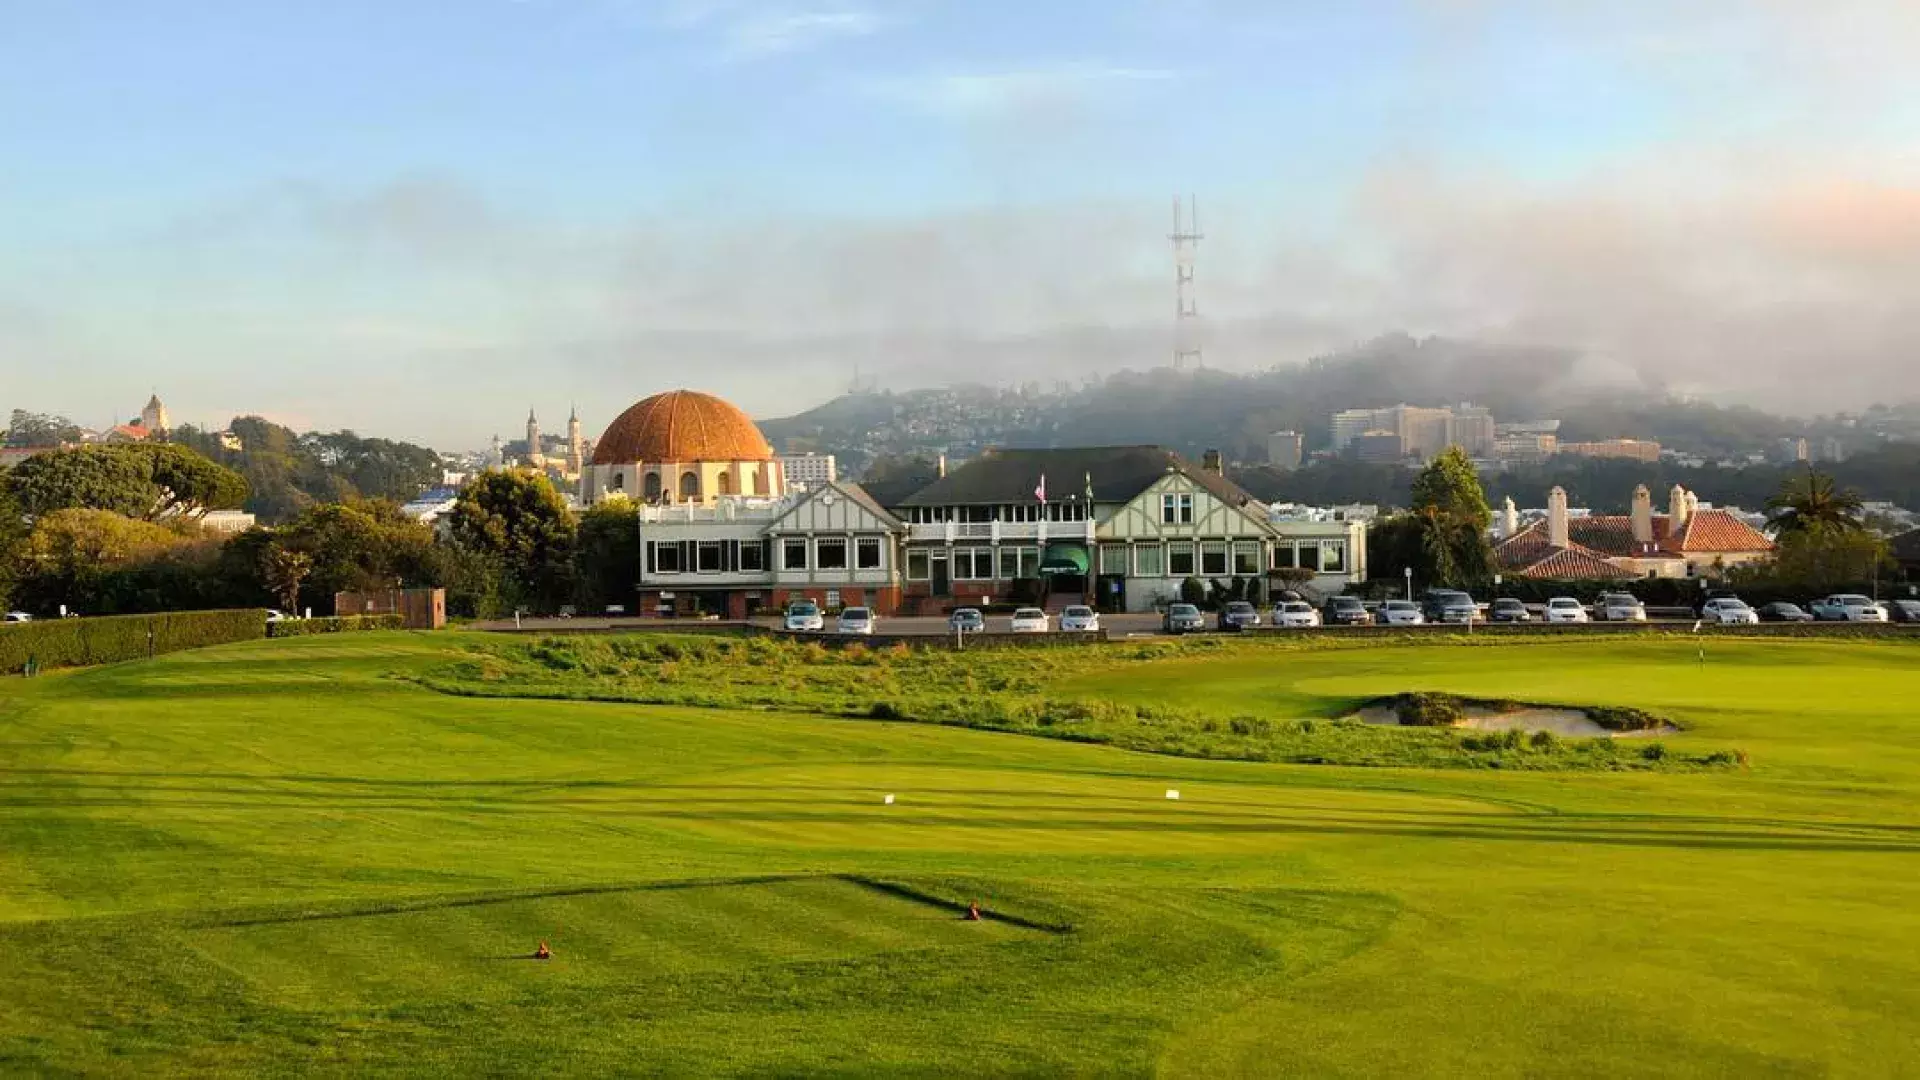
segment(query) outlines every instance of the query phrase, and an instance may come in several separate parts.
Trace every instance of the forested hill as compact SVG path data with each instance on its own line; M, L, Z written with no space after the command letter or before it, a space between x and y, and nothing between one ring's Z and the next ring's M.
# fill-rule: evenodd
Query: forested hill
M243 475L252 490L245 507L267 523L285 522L312 505L376 497L404 503L442 478L440 455L427 448L393 440L362 437L350 431L299 433L259 417L236 417L228 429L242 441L243 450L227 450L217 435L186 426L169 433L170 441L182 443Z

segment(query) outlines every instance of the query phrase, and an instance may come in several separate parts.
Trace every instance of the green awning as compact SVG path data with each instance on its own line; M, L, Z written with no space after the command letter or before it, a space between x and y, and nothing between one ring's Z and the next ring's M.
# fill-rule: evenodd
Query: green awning
M1089 572L1091 561L1087 547L1079 543L1051 543L1046 548L1039 569L1040 575L1085 575Z

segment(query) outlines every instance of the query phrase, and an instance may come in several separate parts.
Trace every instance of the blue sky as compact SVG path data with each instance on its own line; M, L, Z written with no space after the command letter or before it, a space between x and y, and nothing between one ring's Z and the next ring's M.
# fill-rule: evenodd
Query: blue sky
M1164 239L1172 193L1197 191L1209 236L1200 265L1212 361L1261 368L1389 329L1545 340L1589 349L1597 371L1774 404L1810 400L1792 378L1814 356L1841 372L1822 381L1822 408L1903 392L1919 237L1914 5L1888 2L1387 0L1334 4L1246 0L418 0L283 2L0 0L0 406L58 410L95 425L130 412L157 386L180 416L209 423L241 411L463 446L513 428L530 402L557 420L576 399L591 426L664 386L696 384L770 416L832 396L857 364L897 387L967 378L1071 377L1161 362L1170 300Z

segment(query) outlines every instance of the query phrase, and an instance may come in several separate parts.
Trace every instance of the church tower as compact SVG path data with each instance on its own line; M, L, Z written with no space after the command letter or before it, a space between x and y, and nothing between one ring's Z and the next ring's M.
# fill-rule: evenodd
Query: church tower
M546 460L542 449L540 428L534 411L530 409L526 427L527 449L526 465L540 470L546 466Z
M581 427L576 405L570 414L567 431L567 450L566 471L567 475L577 477L584 473L584 446Z
M148 432L154 434L165 433L171 429L170 418L166 408L155 393L140 413L140 425Z

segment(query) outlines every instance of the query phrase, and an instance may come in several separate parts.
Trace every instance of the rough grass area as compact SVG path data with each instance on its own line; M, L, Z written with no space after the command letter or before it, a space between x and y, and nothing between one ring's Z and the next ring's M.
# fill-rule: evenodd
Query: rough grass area
M1270 640L1227 644L1216 639L1049 650L984 647L963 651L851 645L832 648L791 638L652 635L554 635L529 641L500 639L470 645L468 657L420 676L422 684L451 694L660 704L725 709L773 709L860 718L940 724L1109 745L1139 751L1214 759L1332 765L1628 771L1731 768L1745 763L1744 753L1727 747L1684 752L1656 742L1624 747L1605 739L1531 737L1525 732L1472 733L1446 729L1459 718L1457 697L1422 693L1400 695L1416 722L1397 730L1358 722L1349 701L1332 699L1283 712L1200 693L1175 701L1128 702L1088 692L1060 693L1063 678L1126 678L1129 671L1194 659L1269 656L1277 663L1337 663L1357 649ZM1661 722L1631 708L1593 706L1606 727L1627 731L1637 718Z

